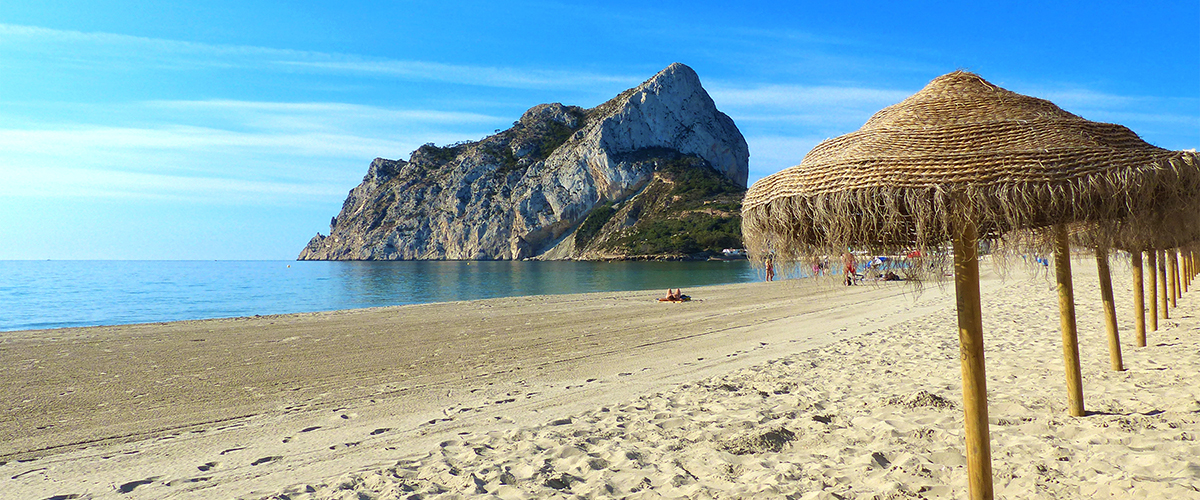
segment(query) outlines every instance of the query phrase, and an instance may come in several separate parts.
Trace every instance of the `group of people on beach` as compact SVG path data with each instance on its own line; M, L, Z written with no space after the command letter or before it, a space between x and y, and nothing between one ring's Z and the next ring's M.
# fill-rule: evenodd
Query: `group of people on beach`
M857 260L851 252L847 251L842 254L844 284L853 287L862 276L858 272ZM763 262L765 270L765 281L773 281L775 277L775 271L773 253L768 252L763 258ZM904 279L890 270L885 273L881 272L879 279L886 281L898 281ZM820 276L828 267L828 260L814 264L814 276ZM868 264L868 268L875 267L882 267L884 258L878 257Z

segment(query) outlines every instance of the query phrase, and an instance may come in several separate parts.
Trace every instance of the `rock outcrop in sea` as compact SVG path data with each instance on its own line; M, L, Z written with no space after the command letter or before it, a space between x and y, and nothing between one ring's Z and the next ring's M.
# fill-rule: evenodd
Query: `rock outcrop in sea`
M719 111L691 68L676 62L643 83L592 109L554 103L538 105L528 110L511 128L481 140L442 147L428 144L415 150L408 161L374 159L362 183L350 191L339 214L332 220L328 237L318 233L300 253L299 260L389 260L450 259L501 260L533 258L613 258L630 252L608 244L638 222L640 213L628 213L638 195L657 184L674 184L676 177L658 172L666 164L703 169L736 190L745 190L748 173L748 146L731 118ZM573 236L598 206L615 213L626 210L622 218L594 222L587 242ZM693 213L724 214L723 210L703 208L670 215L682 219ZM669 205L677 195L654 201L659 206Z

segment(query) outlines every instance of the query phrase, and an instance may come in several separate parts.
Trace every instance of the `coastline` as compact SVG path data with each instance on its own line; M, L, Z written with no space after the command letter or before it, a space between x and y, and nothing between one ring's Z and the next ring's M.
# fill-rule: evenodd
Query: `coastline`
M541 487L543 496L605 487L673 495L769 495L799 486L817 498L912 493L924 498L961 497L966 482L959 464L961 413L926 402L959 401L952 289L928 286L917 296L900 283L844 288L797 280L688 289L695 301L681 304L657 304L655 291L513 298L268 317L48 331L0 344L5 415L0 454L0 489L33 498L77 494L95 498L336 497L346 492L433 491L475 477L465 492L509 497ZM1146 348L1134 349L1125 333L1127 372L1110 373L1093 301L1094 270L1078 264L1076 277L1086 398L1097 415L1071 420L1060 409L1061 362L1051 304L1045 280L1011 276L1004 282L985 272L984 287L994 452L1001 498L1105 496L1092 482L1155 495L1188 494L1200 469L1195 446L1180 436L1200 434L1196 338L1188 295ZM777 450L729 451L735 440L781 427L794 435ZM499 471L537 459L572 477L565 492L534 471L505 478ZM1128 277L1117 275L1118 304L1128 304ZM718 471L721 461L741 469L745 481ZM782 470L767 474L758 467L769 461ZM593 454L609 466L587 465ZM595 444L578 436L607 436ZM1132 322L1119 315L1124 334Z
M688 287L751 282L754 274L747 262L533 261L277 261L0 261L0 281L15 284L0 293L7 314L0 315L0 338L32 330L149 323L315 312L506 297L639 290L670 285Z

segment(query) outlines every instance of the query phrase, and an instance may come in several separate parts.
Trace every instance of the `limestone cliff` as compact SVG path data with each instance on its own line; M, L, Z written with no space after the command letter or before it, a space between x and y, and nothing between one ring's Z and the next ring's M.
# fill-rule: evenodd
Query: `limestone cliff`
M655 178L655 168L667 159L685 156L721 174L741 190L746 186L748 150L745 140L729 117L718 111L693 70L676 62L643 83L592 109L548 103L531 108L509 129L479 141L440 147L428 144L414 152L408 161L375 159L360 185L351 190L339 214L331 222L329 236L316 235L298 257L302 260L517 259L533 257L578 258L584 249L574 250L570 236L597 206L611 206L645 190Z

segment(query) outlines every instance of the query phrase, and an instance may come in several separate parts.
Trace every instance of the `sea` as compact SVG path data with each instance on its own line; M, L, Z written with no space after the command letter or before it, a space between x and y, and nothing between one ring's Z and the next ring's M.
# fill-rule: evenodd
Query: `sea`
M450 261L357 262L297 261L0 261L0 332L40 329L144 323L309 312L504 297L637 290L662 290L720 284L750 282L763 278L746 260L692 262Z

